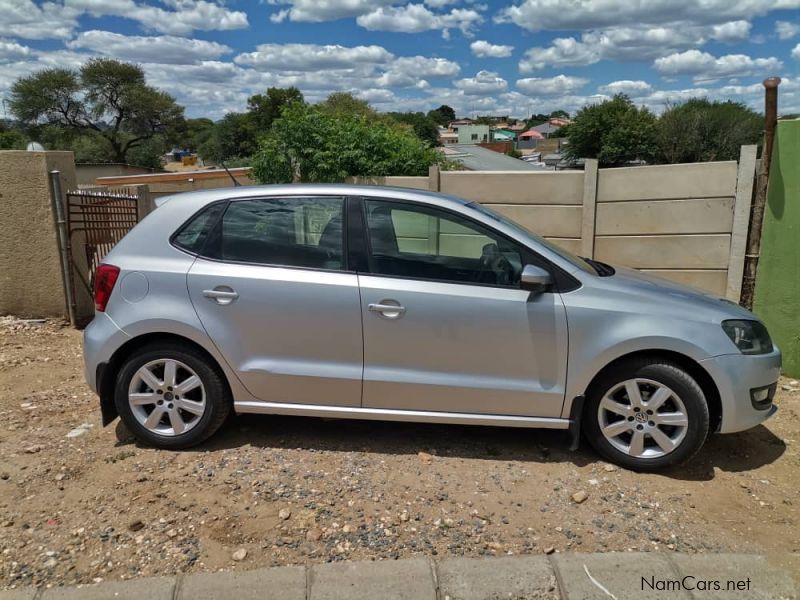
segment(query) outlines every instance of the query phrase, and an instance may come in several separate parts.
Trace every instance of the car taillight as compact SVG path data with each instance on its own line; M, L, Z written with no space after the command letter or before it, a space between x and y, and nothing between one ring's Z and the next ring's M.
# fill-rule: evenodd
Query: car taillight
M97 311L104 312L120 272L120 268L116 266L108 264L100 264L97 268L95 276L94 289L94 297L95 307Z

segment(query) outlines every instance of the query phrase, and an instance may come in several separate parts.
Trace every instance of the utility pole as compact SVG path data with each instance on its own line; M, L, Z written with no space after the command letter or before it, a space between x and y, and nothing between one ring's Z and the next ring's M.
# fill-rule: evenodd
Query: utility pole
M742 290L740 304L748 310L752 309L753 304L764 213L767 197L771 160L774 139L777 122L778 96L778 87L782 80L778 77L769 77L762 82L765 88L765 124L764 137L756 189L752 205L745 258Z

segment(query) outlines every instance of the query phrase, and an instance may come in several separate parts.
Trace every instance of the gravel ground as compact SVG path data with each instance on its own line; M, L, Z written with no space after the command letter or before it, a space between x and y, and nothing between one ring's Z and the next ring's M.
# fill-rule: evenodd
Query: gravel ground
M409 557L414 555L465 556L581 551L762 552L795 574L800 573L800 456L800 383L783 378L777 401L782 410L765 425L741 434L714 436L690 466L657 475L635 474L602 462L587 448L571 454L560 432L254 416L234 417L210 442L188 452L165 452L136 445L119 422L102 429L97 399L83 383L80 334L58 322L32 324L0 317L0 587L73 584L144 576L356 559Z

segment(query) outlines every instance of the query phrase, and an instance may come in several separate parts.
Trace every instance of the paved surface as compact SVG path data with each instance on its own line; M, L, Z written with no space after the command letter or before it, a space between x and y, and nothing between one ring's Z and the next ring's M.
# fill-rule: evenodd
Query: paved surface
M657 599L718 600L746 598L760 600L794 600L798 598L795 584L787 573L758 555L694 555L646 553L573 554L510 556L495 558L448 558L440 560L417 558L393 561L345 562L273 568L242 572L223 572L174 577L146 578L67 588L36 589L32 588L0 591L0 600L289 600L558 600Z

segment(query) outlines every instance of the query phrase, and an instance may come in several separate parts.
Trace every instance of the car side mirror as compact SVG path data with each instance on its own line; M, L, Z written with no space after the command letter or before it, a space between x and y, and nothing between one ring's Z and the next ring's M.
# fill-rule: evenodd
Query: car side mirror
M552 284L552 277L549 272L542 268L534 265L529 264L524 266L521 276L521 288L534 292L540 293L548 290Z

